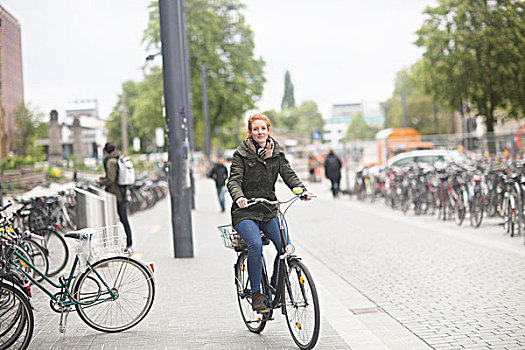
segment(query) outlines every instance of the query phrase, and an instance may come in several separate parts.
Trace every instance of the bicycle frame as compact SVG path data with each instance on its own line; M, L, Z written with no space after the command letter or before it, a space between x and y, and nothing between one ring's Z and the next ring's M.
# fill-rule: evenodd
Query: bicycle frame
M274 309L278 307L284 307L284 294L283 296L284 287L283 283L287 283L287 290L290 291L291 287L288 277L288 259L301 259L290 253L286 252L286 247L288 244L288 236L285 222L284 213L281 212L280 207L281 203L276 203L278 213L277 217L279 224L279 228L281 239L281 245L279 255L277 281L274 297L269 300L271 309ZM262 265L263 269L262 275L268 288L271 288L268 280L268 276L264 256L262 256L263 261ZM285 211L300 197L296 197L285 203L291 202L289 206L288 206ZM292 303L295 304L295 301L291 292L289 292L289 296ZM306 297L304 290L302 290L304 296L306 300Z
M52 300L61 304L67 307L79 304L79 301L73 300L69 294L70 288L75 277L74 273L79 262L78 256L76 255L67 280L65 285L61 285L54 282L37 268L31 262L27 260L14 249L10 255L15 255L25 264L29 266L32 270L36 272L55 288L61 290L58 297L50 291L33 277L24 270L19 264L15 263L12 259L8 259L9 264L13 266L25 276L41 290L49 296ZM91 269L96 276L100 279L110 296L107 298L102 298L98 297L96 301L103 301L115 298L115 295L112 290L89 262L86 262L89 269Z

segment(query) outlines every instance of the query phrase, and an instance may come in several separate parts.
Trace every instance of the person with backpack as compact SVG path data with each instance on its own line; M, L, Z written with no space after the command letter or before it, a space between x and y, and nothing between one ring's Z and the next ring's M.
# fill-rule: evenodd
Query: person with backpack
M128 191L127 186L131 181L131 177L125 168L126 160L120 153L112 142L107 142L104 147L104 157L103 161L105 172L105 177L100 178L95 182L104 186L106 191L115 195L117 202L117 211L121 222L124 228L126 235L126 250L130 252L132 245L132 235L130 225L128 219ZM128 176L128 179L122 179ZM118 171L120 167L122 170Z
M224 157L219 157L213 167L210 171L208 175L211 178L215 181L217 192L218 197L221 208L221 212L225 212L225 197L226 189L225 184L228 177L228 171L224 163Z
M339 193L341 174L341 168L342 164L340 160L331 148L328 154L325 158L324 164L325 170L325 175L331 182L331 188L334 199L337 197Z

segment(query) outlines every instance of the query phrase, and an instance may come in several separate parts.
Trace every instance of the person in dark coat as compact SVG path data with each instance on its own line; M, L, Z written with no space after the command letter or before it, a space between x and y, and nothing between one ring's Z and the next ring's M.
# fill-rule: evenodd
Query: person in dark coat
M260 289L260 283L262 275L262 243L260 229L272 241L278 251L280 250L281 240L277 215L277 209L268 210L264 204L257 204L245 208L248 198L265 198L272 201L276 201L275 184L279 175L290 189L297 187L303 188L303 193L308 193L305 187L291 167L285 156L283 148L269 135L271 128L270 120L263 114L253 114L248 121L248 137L239 145L234 153L227 187L233 200L231 211L232 225L245 241L248 247L248 272L251 288L252 308L255 312L266 308ZM276 284L279 257L277 253L271 280L272 286ZM312 199L307 195L302 199L307 200Z
M127 187L125 186L118 185L117 181L118 177L118 160L120 153L112 142L107 142L104 147L104 157L103 162L106 176L99 179L95 182L104 186L106 191L115 195L117 203L117 211L121 222L124 228L126 235L126 248L130 253L132 244L132 235L127 213L128 209L128 198Z
M342 164L341 161L331 149L325 158L324 164L325 170L325 175L331 182L331 188L334 199L338 196L340 187L341 172L341 168Z
M215 180L216 188L219 201L221 208L221 212L225 212L225 194L226 190L225 183L228 177L228 171L224 163L224 159L221 157L219 157L210 172L209 177Z

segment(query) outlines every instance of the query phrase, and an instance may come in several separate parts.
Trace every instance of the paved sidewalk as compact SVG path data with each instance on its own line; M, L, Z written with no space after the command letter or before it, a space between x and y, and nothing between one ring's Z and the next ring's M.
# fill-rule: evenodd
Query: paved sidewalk
M107 334L93 330L84 324L75 313L69 315L67 333L63 335L58 332L59 315L51 311L47 297L40 291L33 287L36 325L30 349L292 349L296 347L288 331L284 316L276 312L274 321L269 322L262 334L254 334L248 331L242 321L235 296L233 269L236 253L223 247L216 226L229 223L229 213L220 213L213 183L208 180L198 180L197 187L196 209L192 213L195 257L191 259L174 259L171 231L171 216L169 199L165 199L151 209L134 215L131 219L135 243L134 248L136 257L148 263L154 262L157 287L154 305L146 319L137 326L123 333ZM386 314L374 312L375 305L335 274L317 258L301 250L301 255L314 276L320 294L322 318L321 333L316 349L427 349L427 345Z

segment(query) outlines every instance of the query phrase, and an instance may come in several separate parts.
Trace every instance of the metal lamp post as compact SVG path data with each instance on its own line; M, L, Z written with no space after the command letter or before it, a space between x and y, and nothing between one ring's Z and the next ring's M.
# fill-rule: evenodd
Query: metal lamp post
M193 247L191 217L191 189L189 177L189 164L188 120L186 116L186 112L188 101L185 94L185 76L183 26L182 16L184 5L184 0L159 0L160 23L162 47L164 92L168 154L170 164L169 183L172 212L172 224L175 258L190 258L194 256Z

